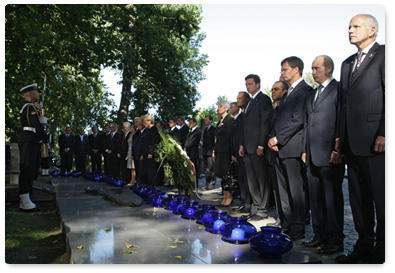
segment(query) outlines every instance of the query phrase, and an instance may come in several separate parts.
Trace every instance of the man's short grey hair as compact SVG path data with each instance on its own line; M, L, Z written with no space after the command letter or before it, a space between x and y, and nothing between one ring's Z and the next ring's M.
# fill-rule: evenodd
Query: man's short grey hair
M116 129L118 129L118 127L117 123L111 123L111 125L115 126Z
M123 125L127 125L129 128L131 126L130 122L123 122Z
M230 102L226 100L221 100L218 104L218 105L223 104L225 108L229 108L230 106Z

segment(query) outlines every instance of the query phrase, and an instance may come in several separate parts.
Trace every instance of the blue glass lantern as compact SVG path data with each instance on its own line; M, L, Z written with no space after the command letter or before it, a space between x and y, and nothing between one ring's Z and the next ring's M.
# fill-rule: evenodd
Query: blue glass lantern
M58 177L60 174L61 173L57 170L54 171L50 174L54 177Z
M189 201L189 198L185 197L182 197L179 202L176 208L175 209L174 211L172 208L173 213L178 215L180 214L179 212L179 208L180 208L185 204L186 204L187 201Z
M194 216L195 220L196 218L196 223L199 224L203 225L203 219L209 215L213 210L217 210L216 209L215 205L203 204L199 210L197 210Z
M73 171L71 174L72 177L74 178L78 178L81 174L81 172Z
M229 216L226 214L229 212L222 210L214 210L208 216L203 219L203 224L205 227L207 232L218 234L221 227L223 225L229 221Z
M199 207L199 205L197 201L186 201L185 204L178 208L178 212L181 216L181 218L186 219L194 219L195 212L196 212Z
M163 204L163 200L164 200L168 197L165 193L161 193L154 201L154 206L157 207L163 207L162 202Z
M289 236L282 232L281 229L282 228L265 226L266 227L261 227L261 231L252 236L249 241L251 248L256 251L262 256L269 258L280 258L284 254L291 250L293 246L293 243Z
M248 218L238 217L232 217L229 222L221 226L220 231L221 236L223 241L235 244L247 244L252 236L257 233L256 228L251 224L247 222Z
M70 176L72 172L69 172L66 171L60 175L64 177L69 177Z
M162 206L167 210L171 210L170 205L171 202L176 199L177 195L173 194L168 194L166 198L164 198L162 202Z

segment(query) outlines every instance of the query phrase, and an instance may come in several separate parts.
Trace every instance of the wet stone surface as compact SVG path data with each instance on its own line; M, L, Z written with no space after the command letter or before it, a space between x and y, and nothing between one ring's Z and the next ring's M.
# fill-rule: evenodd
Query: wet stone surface
M192 220L185 220L162 208L155 208L146 201L142 201L141 206L137 207L131 207L127 205L117 205L114 200L109 200L100 194L95 194L95 190L101 194L106 187L109 196L118 197L134 194L125 186L120 194L114 187L107 187L102 183L93 182L80 178L76 179L60 177L53 179L53 184L56 191L59 209L66 228L74 263L89 263L110 264L114 263L161 264L169 263L174 264L204 263L209 264L244 263L270 264L275 263L334 263L334 258L341 253L330 255L321 255L314 253L314 249L309 249L302 246L303 239L295 242L292 250L279 259L265 259L252 250L249 245L234 245L222 241L221 236L208 233ZM351 251L356 238L351 212L348 201L347 179L344 186L345 210L345 252ZM198 200L200 204L218 204L222 198L218 193L220 184L218 179L214 190L203 193L202 198L209 199L216 199L216 201ZM250 222L259 230L260 226L275 222L276 213L274 208L270 208L270 218L257 222ZM241 216L231 211L240 203L236 199L232 207L226 208L231 216ZM312 239L313 235L311 224L306 226L306 239ZM170 192L175 190L167 187L159 187L164 191ZM204 176L199 182L199 188L205 185Z

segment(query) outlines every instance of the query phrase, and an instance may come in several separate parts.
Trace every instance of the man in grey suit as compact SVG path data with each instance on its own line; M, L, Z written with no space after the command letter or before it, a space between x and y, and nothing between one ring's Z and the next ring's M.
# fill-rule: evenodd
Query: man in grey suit
M305 109L305 100L306 96L312 89L302 78L304 65L302 60L297 57L293 56L285 59L281 62L283 78L290 86L287 92L283 97L273 119L274 125L268 143L269 148L277 152L275 165L281 202L281 207L283 211L283 219L281 219L281 225L284 231L294 240L298 240L304 238L306 217L304 183L303 173L303 163L300 157L302 153L302 139Z
M337 261L341 263L355 263L359 262L384 263L385 257L385 46L375 42L378 30L378 22L373 16L360 14L352 18L349 25L349 42L357 47L358 53L352 55L342 63L339 93L339 105L340 117L337 129L337 134L339 138L339 152L345 155L347 159L350 199L354 222L358 237L352 253L337 257ZM375 235L374 231L375 222L377 223Z
M268 218L268 213L267 208L269 196L269 183L267 166L264 154L264 147L266 146L269 130L270 115L272 108L271 101L269 97L260 91L260 79L258 75L249 74L245 79L247 91L252 96L250 101L244 110L245 116L243 123L243 133L241 136L239 151L240 157L245 157L248 185L252 200L251 212L249 216L251 220L256 221Z
M328 56L323 55L316 58L312 65L312 73L314 80L320 85L314 91L309 93L306 98L306 112L304 124L302 154L302 160L307 166L308 187L314 237L312 240L303 242L303 245L309 247L319 247L318 252L324 254L332 254L343 250L343 225L344 205L342 189L342 183L344 175L344 164L341 163L341 157L335 150L336 137L335 133L337 113L338 82L332 77L334 66L332 59Z

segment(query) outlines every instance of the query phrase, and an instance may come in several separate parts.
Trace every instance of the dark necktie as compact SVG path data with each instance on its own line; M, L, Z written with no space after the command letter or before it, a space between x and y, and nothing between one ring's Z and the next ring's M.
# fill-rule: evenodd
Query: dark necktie
M325 86L322 85L318 86L317 90L317 94L314 101L314 108L316 104L316 103L318 100L318 99L322 93L324 88L324 87Z
M354 71L353 71L351 79L353 79L355 75L360 67L362 63L362 57L363 57L365 53L363 52L358 52L357 55L358 53L357 58L357 62L355 66Z

